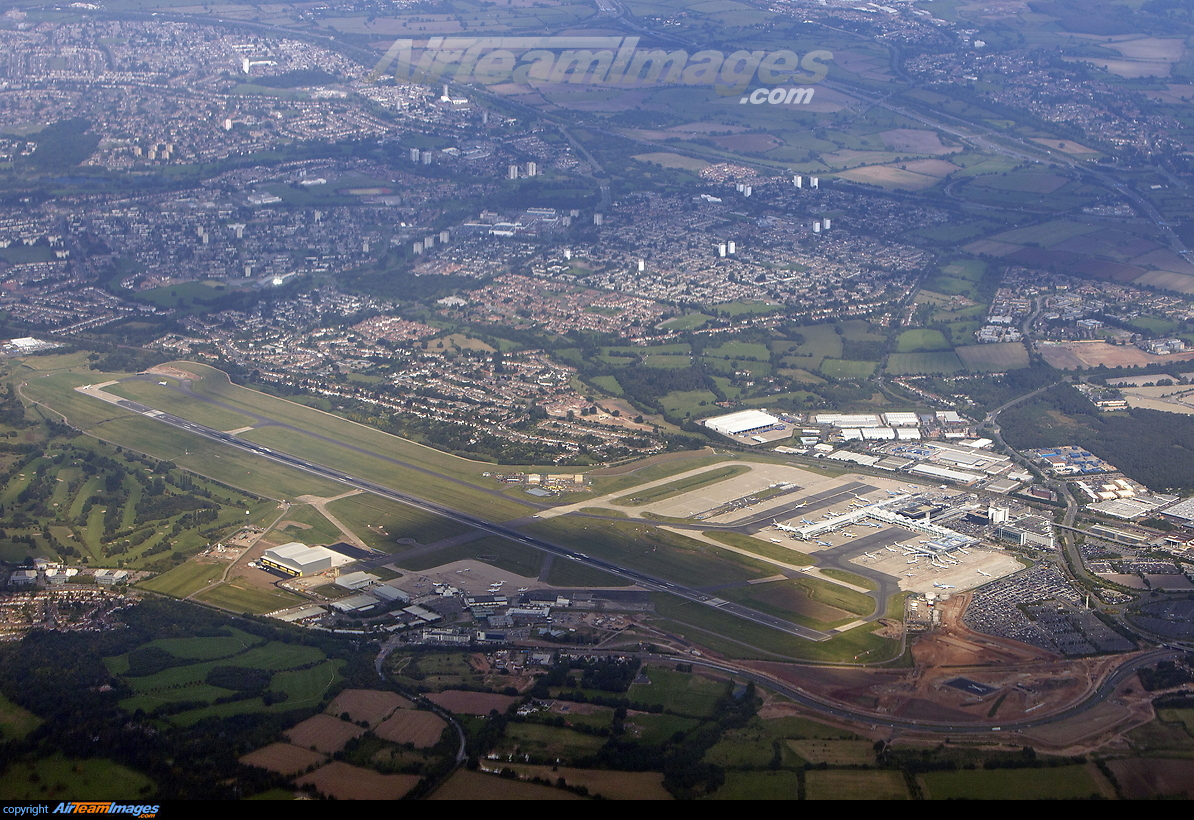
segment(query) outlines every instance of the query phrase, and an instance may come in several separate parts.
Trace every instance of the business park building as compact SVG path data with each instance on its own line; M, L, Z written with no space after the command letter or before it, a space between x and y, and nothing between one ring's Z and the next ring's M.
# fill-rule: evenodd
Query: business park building
M762 410L750 409L708 419L703 422L705 427L742 444L756 445L787 438L791 432L791 426L783 420Z

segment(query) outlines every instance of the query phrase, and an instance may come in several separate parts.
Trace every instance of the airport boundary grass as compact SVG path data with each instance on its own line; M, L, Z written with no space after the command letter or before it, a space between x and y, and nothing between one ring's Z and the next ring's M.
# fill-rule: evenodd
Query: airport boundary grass
M223 565L202 563L190 561L157 576L141 582L136 586L155 592L181 598L185 598L206 587L223 574L224 569Z
M231 612L239 613L262 614L303 603L306 599L290 593L255 588L234 581L216 585L194 596L195 599Z
M621 506L644 506L712 485L749 472L751 469L748 465L736 464L710 470L673 482L655 487L629 498L620 498L610 503Z

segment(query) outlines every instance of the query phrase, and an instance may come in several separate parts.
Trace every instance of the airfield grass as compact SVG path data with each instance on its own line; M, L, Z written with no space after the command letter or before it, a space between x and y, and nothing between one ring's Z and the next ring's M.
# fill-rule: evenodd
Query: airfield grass
M661 578L692 586L704 586L721 583L733 583L767 575L773 569L768 565L736 554L718 550L710 545L642 523L611 520L579 519L562 516L557 518L534 522L521 529L525 532L555 543L563 544L574 550Z
M873 663L894 659L899 649L898 642L874 635L874 626L863 626L822 641L814 642L765 626L744 620L711 607L691 602L666 593L653 593L652 597L659 619L653 623L657 626L729 657L743 659L770 659L775 657L824 662L862 662Z
M397 488L412 488L416 494L427 499L469 510L472 514L495 521L503 521L521 517L532 510L528 507L495 494L488 493L473 485L451 481L440 476L423 473L372 454L346 448L336 443L304 433L277 427L266 427L247 433L245 438L281 451L322 464L335 464L338 469L353 475L361 476L386 486Z
M719 790L705 799L716 800L797 800L800 789L800 773L787 771L726 771L725 782ZM766 753L770 759L771 751L769 747Z
M541 569L544 553L539 550L499 536L489 536L472 541L447 547L428 553L398 558L396 564L401 568L414 571L425 571L444 564L462 560L478 560L524 577L532 578L537 577Z
M290 508L276 529L278 533L282 534L289 540L297 541L311 545L325 545L335 543L342 540L343 536L339 529L314 507L308 504L296 504ZM288 522L293 522L299 526L289 525Z
M162 377L155 381L129 380L105 387L103 391L129 399L214 429L227 431L254 425L257 419L204 402L198 402L174 389L171 384L177 385L177 380ZM167 385L160 385L157 381L167 381Z
M667 499L709 486L751 471L750 466L735 464L711 470L673 482L649 489L628 498L619 499L611 502L620 506L642 506Z
M779 544L775 544L737 532L708 531L703 533L707 537L725 544L754 553L762 557L797 566L809 566L816 563L814 559L796 550L786 548Z
M877 589L877 584L873 581L863 576L847 571L832 567L828 567L821 570L821 574L834 579L870 590Z
M387 552L394 552L406 548L398 541L410 538L420 544L429 544L467 532L470 528L466 525L411 506L370 494L358 494L330 502L327 506L332 513L371 547Z
M696 457L687 457L647 464L632 471L617 475L591 475L591 488L599 495L611 495L639 485L728 460L726 456L705 455Z
M646 677L650 683L633 683L627 693L627 697L634 702L662 706L670 713L696 718L711 716L717 700L725 694L727 687L726 682L691 673L681 672L661 666L651 665L646 670Z
M23 739L32 731L42 724L42 720L32 713L19 706L0 694L0 737L7 741Z
M557 557L553 562L545 581L553 586L568 587L620 587L632 585L632 581L588 566L572 560Z
M210 582L218 578L223 574L224 566L217 564L198 563L194 561L190 561L157 576L141 582L137 586L151 591L182 598L186 597L208 586Z
M163 459L172 461L184 468L267 498L294 498L303 494L334 496L344 491L343 485L243 451L225 444L214 442L144 417L130 417L114 420L94 427L88 432L100 439Z
M802 583L807 579L792 579L787 581L776 581L765 584L742 586L719 590L719 597L740 603L759 611L818 630L827 630L856 620L856 615L869 614L874 610L873 603L867 598L869 606L865 612L855 612L817 599L821 597L834 597L815 587L811 590L808 584ZM844 592L854 592L841 587L836 587ZM817 583L826 586L833 586L821 581ZM813 595L814 590L822 595Z
M156 793L156 786L151 779L136 771L104 758L69 759L59 754L33 761L11 762L0 781L0 800L84 800L91 801L134 800L144 798Z
M928 773L920 776L926 797L930 799L1018 800L1033 799L1084 799L1100 793L1100 789L1091 777L1084 764L1051 768L972 770Z
M194 599L234 612L241 613L262 614L302 603L305 599L293 594L280 591L269 591L251 587L232 581L209 588L197 595Z
M245 412L264 416L325 437L444 475L468 481L478 481L481 473L492 470L493 465L486 462L473 461L439 451L355 422L284 399L233 384L221 370L191 362L176 362L171 365L197 375L191 386L194 392L211 397Z

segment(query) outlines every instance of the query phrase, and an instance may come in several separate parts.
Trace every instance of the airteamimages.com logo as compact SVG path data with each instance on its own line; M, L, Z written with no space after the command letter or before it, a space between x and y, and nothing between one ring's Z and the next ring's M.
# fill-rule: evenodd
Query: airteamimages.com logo
M430 37L419 49L411 39L396 40L372 71L371 80L391 75L400 82L433 84L451 82L492 86L510 83L523 86L546 84L583 84L615 90L665 85L710 86L721 96L735 96L744 93L754 82L776 88L761 88L742 98L742 103L806 104L812 101L814 89L808 87L826 78L834 54L826 50L810 50L802 55L792 50L740 50L729 53L712 49L697 51L638 48L639 37ZM777 88L792 83L796 88Z
M47 814L112 814L129 815L140 818L156 818L160 810L160 805L150 805L113 802L111 801L73 801L54 804L42 804L4 805L0 813L17 816L37 816Z

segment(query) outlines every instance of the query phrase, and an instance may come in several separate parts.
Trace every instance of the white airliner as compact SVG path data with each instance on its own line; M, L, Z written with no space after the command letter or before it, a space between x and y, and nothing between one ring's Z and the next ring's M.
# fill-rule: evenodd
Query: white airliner
M941 589L952 589L956 588L955 586L938 582L934 582L934 586Z
M876 555L875 555L871 553L864 553L865 556L873 560L876 559Z
M829 546L833 546L832 542L820 541L819 540L815 542L819 545L828 547Z
M991 574L985 572L981 570L976 570L979 574L984 576L987 577L992 577Z
M794 526L777 522L774 524L775 528L783 532L790 533L798 533L800 529Z

